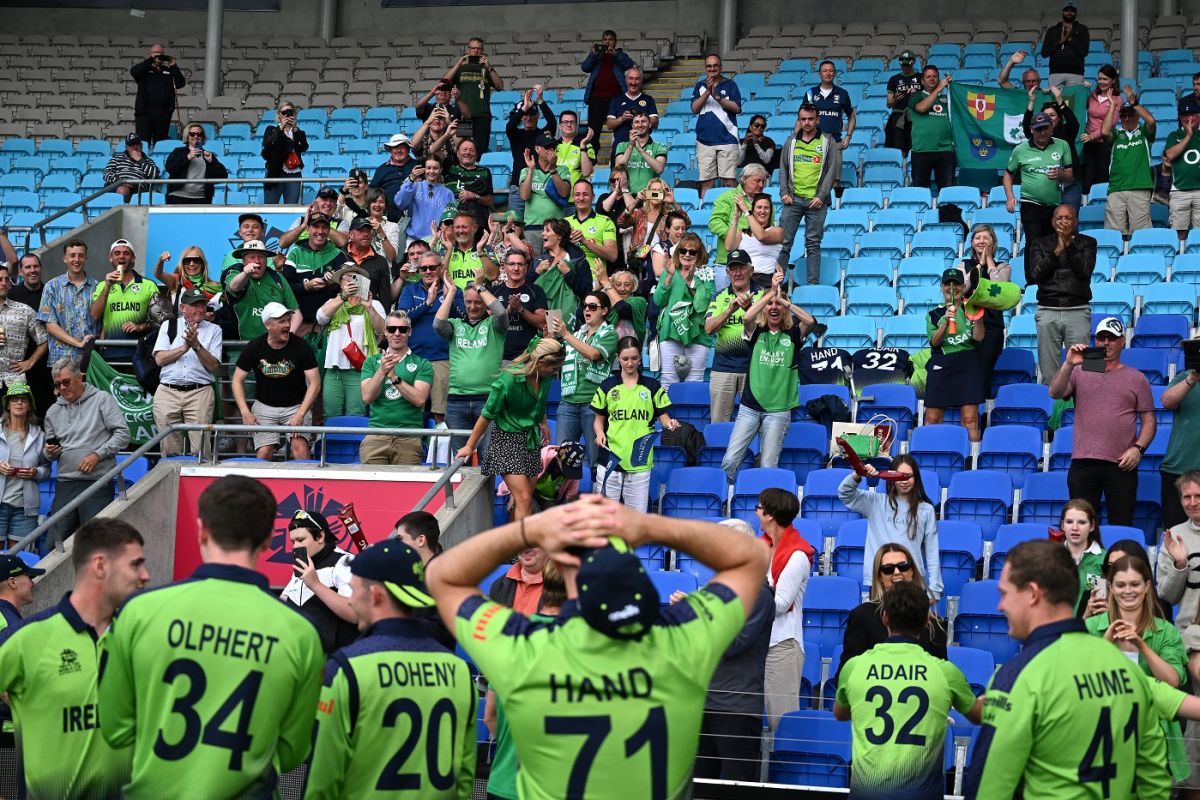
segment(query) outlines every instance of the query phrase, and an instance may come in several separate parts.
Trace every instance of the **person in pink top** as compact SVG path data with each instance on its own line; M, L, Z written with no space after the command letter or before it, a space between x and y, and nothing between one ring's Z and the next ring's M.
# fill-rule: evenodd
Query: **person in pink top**
M1118 118L1124 101L1121 96L1118 72L1112 64L1106 64L1099 68L1095 89L1088 95L1086 124L1083 135L1082 173L1083 193L1088 193L1093 185L1107 181L1112 146L1105 142L1101 130L1110 106L1115 106L1114 119Z
M1101 509L1101 496L1107 505L1109 524L1131 526L1138 483L1137 466L1156 432L1153 400L1148 380L1139 370L1124 365L1119 358L1125 345L1125 326L1117 317L1106 317L1096 325L1095 344L1104 351L1103 361L1084 364L1085 343L1071 344L1061 368L1053 375L1048 388L1049 397L1056 399L1074 398L1075 406L1072 459L1067 478L1070 498L1087 500L1098 513Z

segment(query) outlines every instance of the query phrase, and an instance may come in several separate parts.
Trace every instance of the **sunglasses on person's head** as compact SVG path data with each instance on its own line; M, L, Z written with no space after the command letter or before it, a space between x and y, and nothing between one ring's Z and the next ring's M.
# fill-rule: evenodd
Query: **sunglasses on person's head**
M699 250L691 248L679 248L678 251L681 255L698 256L700 252Z
M411 330L409 326L395 325L386 326L386 332L390 334L401 333L407 333Z
M879 570L881 574L890 576L897 571L904 572L908 572L912 570L912 563L909 561L903 561L898 563L881 564Z

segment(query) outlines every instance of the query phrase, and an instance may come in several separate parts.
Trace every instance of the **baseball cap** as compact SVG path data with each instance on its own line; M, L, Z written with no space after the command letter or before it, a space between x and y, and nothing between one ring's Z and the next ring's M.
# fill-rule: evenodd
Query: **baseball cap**
M6 408L9 401L17 397L23 397L27 399L31 405L31 408L35 406L34 398L31 389L27 383L23 382L14 382L8 386L3 398L3 404Z
M443 212L439 219L440 223L452 222L457 214L457 207L448 205Z
M537 139L535 143L537 147L552 148L557 148L558 142L554 137L547 133L542 133Z
M575 480L582 479L582 468L585 451L583 445L578 442L568 442L558 447L558 456L562 472L564 478Z
M202 291L193 287L185 290L181 295L180 300L180 304L189 305L199 303L207 304L208 300Z
M142 140L137 133L131 133L126 136L125 141L125 146L140 145L142 144Z
M1200 103L1193 99L1186 99L1181 102L1179 113L1182 114L1189 114L1200 113Z
M1053 125L1053 121L1047 113L1040 112L1034 116L1030 124L1030 129L1038 129L1052 127Z
M611 638L624 640L639 639L646 634L659 615L659 594L641 562L624 541L615 537L609 537L610 545L588 550L582 556L576 580L579 594L578 600L581 615L591 628Z
M1125 327L1123 323L1119 318L1113 317L1106 317L1097 324L1094 334L1098 336L1101 333L1108 333L1115 337L1120 338L1124 337L1125 331Z
M315 212L310 215L308 225L310 227L317 224L331 225L331 217L323 213Z
M962 271L955 267L951 267L943 271L941 278L941 283L952 283L965 284L965 279Z
M411 140L405 133L397 133L390 137L383 147L388 148L392 148L403 145L411 146Z
M727 267L738 265L746 265L752 263L752 259L746 250L738 248L733 250L728 253L727 262Z
M281 303L277 302L270 302L264 306L260 314L261 319L265 323L269 320L276 319L286 315L289 315L293 312Z
M1063 11L1069 8L1072 9L1077 10L1076 6L1074 2L1069 0L1068 2L1064 2L1063 7Z
M350 230L372 229L371 221L363 217L355 217L350 224Z
M327 186L323 187L317 192L316 197L324 199L337 199L338 193L334 188Z
M906 49L899 54L898 59L901 63L913 63L916 59L914 52Z
M45 574L45 570L28 565L20 558L14 555L4 554L0 556L0 578L5 579L22 575L27 575L34 577Z
M239 214L238 221L239 226L247 220L252 220L257 222L265 228L266 224L262 216L256 213L248 212L248 213Z
M419 554L412 548L397 539L389 539L370 546L352 558L349 565L351 573L360 577L381 582L394 597L403 605L416 608L429 608L435 606L435 602L428 592L425 582L425 568Z
M113 251L119 247L125 247L136 253L136 252L129 240L121 238L114 241L110 246L110 256Z
M267 248L261 240L252 240L247 242L241 247L233 251L232 255L236 258L242 258L248 253L256 252L261 253L268 257L274 257L276 253Z

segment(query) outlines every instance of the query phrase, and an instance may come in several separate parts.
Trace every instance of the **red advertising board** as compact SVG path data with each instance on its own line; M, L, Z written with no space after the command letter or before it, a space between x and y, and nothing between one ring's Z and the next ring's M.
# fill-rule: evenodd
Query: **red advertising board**
M287 535L288 522L298 509L325 514L341 547L349 552L356 552L348 534L336 515L343 505L351 503L369 541L374 542L387 538L397 519L409 512L437 479L438 473L408 472L366 472L326 468L321 470L287 471L254 470L246 473L265 483L277 500L277 517L269 545L259 561L258 568L275 587L286 584L292 573L291 545ZM197 466L181 469L176 517L174 579L187 578L201 562L198 541L197 505L200 494L218 477L229 474L229 469ZM440 492L425 509L434 514L444 504L444 494Z

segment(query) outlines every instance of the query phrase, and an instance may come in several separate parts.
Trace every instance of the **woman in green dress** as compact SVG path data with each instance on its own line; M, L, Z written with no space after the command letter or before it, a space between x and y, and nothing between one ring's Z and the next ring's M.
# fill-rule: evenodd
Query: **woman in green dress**
M1184 681L1187 656L1182 637L1175 626L1155 614L1158 603L1149 564L1140 557L1125 555L1108 566L1107 597L1108 611L1084 620L1091 634L1105 638L1138 663L1144 673L1173 687L1180 687ZM1168 744L1168 765L1174 782L1179 784L1191 775L1181 729L1176 719L1162 721Z

